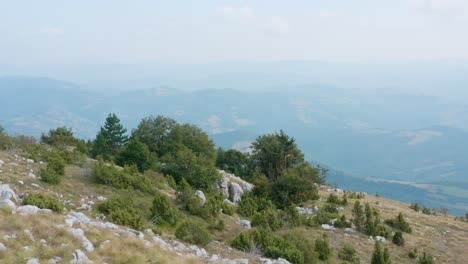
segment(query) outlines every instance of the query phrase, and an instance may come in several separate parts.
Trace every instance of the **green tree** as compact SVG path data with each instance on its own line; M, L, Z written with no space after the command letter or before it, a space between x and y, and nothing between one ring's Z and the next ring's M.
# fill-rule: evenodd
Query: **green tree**
M116 164L122 166L127 165L131 165L133 164L137 166L140 172L144 172L146 170L150 169L156 161L156 157L151 153L146 145L141 142L136 138L132 138L124 148L120 151L116 157Z
M349 261L347 262L354 263L360 263L360 261L356 251L351 245L345 245L343 248L342 247L338 253L338 257L342 260Z
M216 166L219 168L228 172L244 178L250 176L253 171L253 167L249 155L241 152L237 150L231 149L226 151L221 148L219 148L217 152Z
M427 254L425 253L427 252L423 252L423 254L419 259L419 264L432 264L434 263L434 259L431 255Z
M110 159L110 151L107 142L105 138L102 134L99 133L94 141L91 149L91 153L92 157L96 158L100 155L103 159L108 160Z
M359 201L356 201L353 208L352 212L353 216L353 223L355 226L357 230L362 232L364 229L365 225L364 220L365 222L364 212L362 207Z
M308 200L318 199L318 192L316 187L313 181L313 177L306 173L302 174L300 169L296 168L292 168L284 172L283 176L272 183L272 185L270 197L280 208L284 208L292 204L299 204Z
M108 116L103 127L101 127L99 134L103 136L107 145L107 149L111 155L115 155L121 147L122 147L126 144L128 140L128 136L126 134L127 131L120 122L120 120L114 113L108 114Z
M254 162L271 181L273 181L280 177L285 169L290 168L304 162L304 156L300 149L296 146L295 140L287 135L281 129L280 133L262 135L256 139L256 141L252 143L253 151L252 157Z
M136 129L132 131L132 138L138 138L139 141L147 145L150 151L159 155L157 156L162 156L167 153L163 145L164 145L172 131L177 124L177 122L173 119L167 118L163 116L155 116L157 117L150 116L152 117L143 118Z
M375 242L374 250L371 261L371 264L391 264L389 252L387 248L384 249L384 251L382 251L379 240Z
M395 245L402 246L404 245L404 240L403 235L401 231L397 231L396 233L395 231L394 237L393 235L392 241Z
M327 261L331 254L331 249L327 240L321 239L317 239L315 242L315 251L318 253L319 259L325 261L326 259Z
M176 210L175 209L170 203L167 197L164 195L157 192L153 201L151 210L152 220L157 223L162 223L175 224L177 220Z
M47 144L57 147L62 148L69 146L76 145L74 144L78 141L77 140L74 136L71 128L63 127L58 127L58 128L50 130L47 135L42 133L41 138L41 142Z
M202 155L198 155L186 148L183 148L175 153L176 154L165 158L166 165L164 169L164 172L174 177L177 182L180 182L183 178L192 186L196 188L205 190L209 189L219 182L221 178L215 167L214 161Z
M12 139L8 136L3 127L0 124L0 149L6 149L12 143Z

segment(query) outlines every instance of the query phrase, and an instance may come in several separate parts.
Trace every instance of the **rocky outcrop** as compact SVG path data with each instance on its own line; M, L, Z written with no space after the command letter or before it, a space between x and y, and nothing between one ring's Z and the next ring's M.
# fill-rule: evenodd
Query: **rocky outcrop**
M195 195L199 198L200 202L200 205L203 206L206 202L206 197L204 193L200 190L197 190L195 193Z
M90 260L89 259L84 252L78 249L73 253L73 260L69 263L74 264L91 264L94 263Z
M254 186L250 183L241 179L233 174L228 173L222 170L219 171L222 177L222 180L219 186L223 193L224 197L235 203L239 202L244 194L253 190Z

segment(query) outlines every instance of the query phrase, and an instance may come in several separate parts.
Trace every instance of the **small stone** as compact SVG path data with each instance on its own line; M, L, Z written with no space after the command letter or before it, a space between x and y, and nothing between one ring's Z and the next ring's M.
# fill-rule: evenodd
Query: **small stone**
M2 243L0 243L0 251L6 251L7 250L6 246Z
M31 258L33 259L29 259L26 263L27 264L40 264L39 259L37 258Z

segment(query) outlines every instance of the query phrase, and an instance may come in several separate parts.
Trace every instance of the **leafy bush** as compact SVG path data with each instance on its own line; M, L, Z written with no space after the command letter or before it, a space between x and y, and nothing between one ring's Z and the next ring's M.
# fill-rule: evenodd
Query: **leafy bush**
M250 234L249 232L242 232L244 233L240 233L231 243L231 246L237 249L244 251L249 251L251 250L254 243L253 239Z
M319 259L322 260L326 260L330 257L331 253L331 249L327 241L326 240L318 239L315 242L315 250L318 254Z
M118 224L130 226L138 230L142 230L144 226L144 218L140 215L141 211L139 208L136 208L133 199L128 195L116 195L109 199L98 205L98 210L106 215L112 221Z
M34 205L42 209L50 209L56 212L62 212L64 208L62 203L56 198L52 196L46 194L40 193L32 193L23 198L23 204L28 205Z
M262 229L253 231L253 235L255 243L259 245L262 249L266 257L277 259L278 258L284 258L291 262L291 263L300 264L304 263L304 255L291 241L284 238L280 236L276 235L268 228L260 228Z
M151 211L151 215L152 219L155 223L162 223L175 224L177 220L177 212L175 208L171 205L168 199L165 195L161 194L158 192L153 200Z
M338 253L338 257L343 260L353 263L360 263L360 261L356 251L351 245L345 245L343 248L342 247Z
M397 229L403 231L401 232L411 233L412 231L411 227L410 226L405 220L402 213L398 213L400 214L394 219L389 219L385 220L385 223L390 226Z
M432 214L432 210L429 208L425 207L424 206L421 210L423 214L430 215Z
M208 231L203 226L190 222L186 221L179 225L176 230L175 235L177 238L189 243L205 246L204 245L211 241L211 237Z
M252 223L251 221L252 226L259 226L265 228L269 228L274 231L278 229L282 226L282 222L277 211L271 208L268 208L268 209L257 212L252 219Z
M282 232L281 236L287 241L293 244L299 251L303 253L304 259L304 264L313 264L317 263L318 256L314 249L315 247L315 241L310 237L304 233L302 229L289 229L289 230Z
M109 185L118 189L124 189L131 188L140 190L148 193L152 193L153 189L151 181L146 175L139 173L137 168L135 165L131 166L127 166L122 170L116 167L112 166L108 166L101 161L92 167L92 173L94 181L101 184Z
M335 221L334 226L334 227L339 228L347 228L351 227L351 223L347 221L345 215L342 215L339 219Z
M401 231L397 231L396 233L395 231L394 237L393 235L392 241L395 245L402 246L404 245L404 240L403 235Z
M65 174L65 162L59 157L55 157L50 159L45 169L41 169L41 180L48 183L53 184L59 184L61 181L62 176Z
M331 220L336 218L338 217L338 213L332 213L328 212L325 210L321 209L312 217L313 223L317 225L325 224L329 224Z
M230 205L224 202L222 202L221 205L222 212L227 215L228 215L232 216L236 211L236 207L232 205Z
M242 198L238 204L238 208L237 212L241 215L246 217L250 217L254 215L258 210L258 205L255 199L254 200L254 196L249 193Z
M419 259L419 264L432 264L434 263L434 259L431 255L427 254L425 253L427 252L423 252L423 254Z
M417 257L418 253L417 248L415 248L411 250L408 254L409 258L414 259Z
M418 203L412 203L409 208L415 210L413 211L419 212L421 208L419 207Z

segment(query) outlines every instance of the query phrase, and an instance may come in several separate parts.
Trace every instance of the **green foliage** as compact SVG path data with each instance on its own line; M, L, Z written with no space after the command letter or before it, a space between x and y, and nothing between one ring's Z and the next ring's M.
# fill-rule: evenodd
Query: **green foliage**
M434 258L430 254L426 254L426 252L423 252L423 255L419 257L418 261L419 263L420 264L433 264L434 262Z
M58 127L58 128L50 130L47 135L43 134L41 136L41 142L55 147L62 148L66 147L67 146L72 146L76 144L78 140L74 137L73 133L71 128L63 127Z
M168 140L169 135L177 124L175 120L161 116L154 117L152 116L150 117L143 118L136 129L132 131L132 138L136 138L141 142L148 146L149 150L153 153L156 153L160 157L167 153L167 149L165 145Z
M282 225L282 221L278 212L273 208L267 208L267 209L257 212L253 217L251 222L252 226L257 226L265 228L269 228L274 231L279 229Z
M165 157L166 164L164 172L174 177L177 182L180 182L183 178L195 188L205 190L212 188L221 178L215 167L214 161L202 155L198 155L186 147L183 147L172 156Z
M216 151L214 143L205 132L198 127L194 125L188 124L177 124L170 133L166 142L166 152L165 154L176 153L183 149L188 149L197 156L201 156L208 160L213 162L213 167L215 166L216 158Z
M231 243L231 246L237 249L244 251L250 251L252 248L254 244L253 238L251 237L250 233L246 232L242 232L244 233L240 233Z
M418 253L418 252L417 248L413 248L408 254L409 258L414 259L417 257Z
M351 223L347 221L345 215L343 214L339 219L335 221L334 226L334 227L339 228L349 228L351 227Z
M417 204L419 203L412 203L409 208L413 209L414 211L419 212L421 209L419 205Z
M13 141L14 140L10 137L8 135L5 131L3 127L0 124L0 149L6 149L12 145Z
M365 198L365 194L363 193L350 192L349 194L348 192L348 198L353 199L361 199Z
M289 169L283 172L283 175L275 180L272 184L271 188L270 197L280 208L285 208L293 204L299 204L308 200L314 200L319 198L317 189L313 181L314 177L313 175L318 173L318 170L307 164L302 164L301 166Z
M65 163L62 158L58 157L60 156L56 156L54 157L49 159L48 163L45 169L41 169L41 180L48 183L53 184L60 184L62 176L65 174Z
M92 152L95 157L100 155L106 158L115 155L119 150L122 147L127 143L128 139L127 134L126 136L127 129L124 128L120 122L120 120L114 113L110 113L106 119L104 126L100 130L96 138L95 142L95 146Z
M404 218L403 213L402 215L401 211L395 219L389 219L385 220L385 223L390 226L403 232L410 233L412 232L412 230L410 226L406 221Z
M359 201L356 201L353 208L352 212L353 218L353 223L358 231L363 231L365 227L365 222L364 224L365 219L364 212L362 207Z
M342 260L349 261L347 262L354 263L360 263L360 261L356 251L351 245L344 245L340 250L338 253L338 257Z
M26 195L23 200L23 204L28 205L33 205L38 207L42 209L50 209L54 211L59 213L63 212L64 207L62 203L56 198L52 196L46 194L40 193L33 193Z
M330 193L329 197L328 197L326 202L330 204L337 205L341 205L346 206L348 202L347 200L347 196L345 194L341 200L336 194Z
M279 133L262 135L256 139L256 141L252 143L253 149L252 157L255 165L259 167L266 176L272 181L280 177L285 169L291 168L303 162L304 162L304 155L297 146L294 139L289 137L282 129Z
M431 209L427 207L423 207L421 210L423 214L430 215L432 214L432 210Z
M141 214L141 210L135 206L134 201L130 195L116 195L98 205L98 210L106 215L111 221L122 225L126 225L138 230L142 230L144 226L144 218Z
M216 166L221 169L227 172L235 174L237 176L244 178L251 175L253 171L253 165L248 154L243 153L237 150L231 149L226 151L221 148L218 148L217 153Z
M323 208L316 213L315 213L312 219L315 224L318 225L325 224L329 224L331 220L337 218L338 216L338 211L334 212L330 212Z
M371 264L389 264L391 263L388 249L386 248L382 251L379 240L375 242L374 250L371 261Z
M315 242L315 250L318 254L318 258L321 260L328 260L331 254L331 249L327 240L323 239L317 239Z
M205 246L204 245L211 241L211 237L208 231L203 226L187 221L182 223L176 228L175 235L177 238L189 243Z
M404 240L402 232L398 231L396 231L392 239L393 244L397 245L398 246L403 246L404 244Z
M157 192L154 199L152 204L151 213L152 221L158 224L167 223L172 225L176 223L177 221L177 212L176 207L172 206L170 202L166 196L158 192Z
M155 166L156 161L156 157L149 151L148 147L137 139L131 139L125 147L117 154L116 159L116 164L121 166L128 165L136 165L141 173Z
M303 254L304 258L304 264L313 264L317 263L318 255L315 251L315 241L310 237L304 233L302 229L290 229L282 233L281 236L287 241L293 245Z
M252 231L252 236L254 241L256 245L260 246L265 256L271 258L276 259L280 257L286 259L292 263L304 264L304 255L296 246L293 242L282 237L278 235L272 233L271 229L267 228L268 229L262 228L258 230Z
M98 161L98 163L93 166L92 171L92 176L95 182L101 184L109 185L114 187L118 189L124 189L131 188L140 190L144 192L150 193L154 192L151 181L146 175L139 173L136 166L127 166L122 170L112 165L107 165L102 161Z
M235 212L236 214L236 207L232 205L228 204L224 202L222 202L221 205L222 212L227 215L231 215L230 216L234 215Z
M258 205L254 197L254 196L249 193L248 194L243 196L243 198L239 201L238 206L238 211L237 209L238 214L243 215L241 216L249 217L253 216L258 210Z

